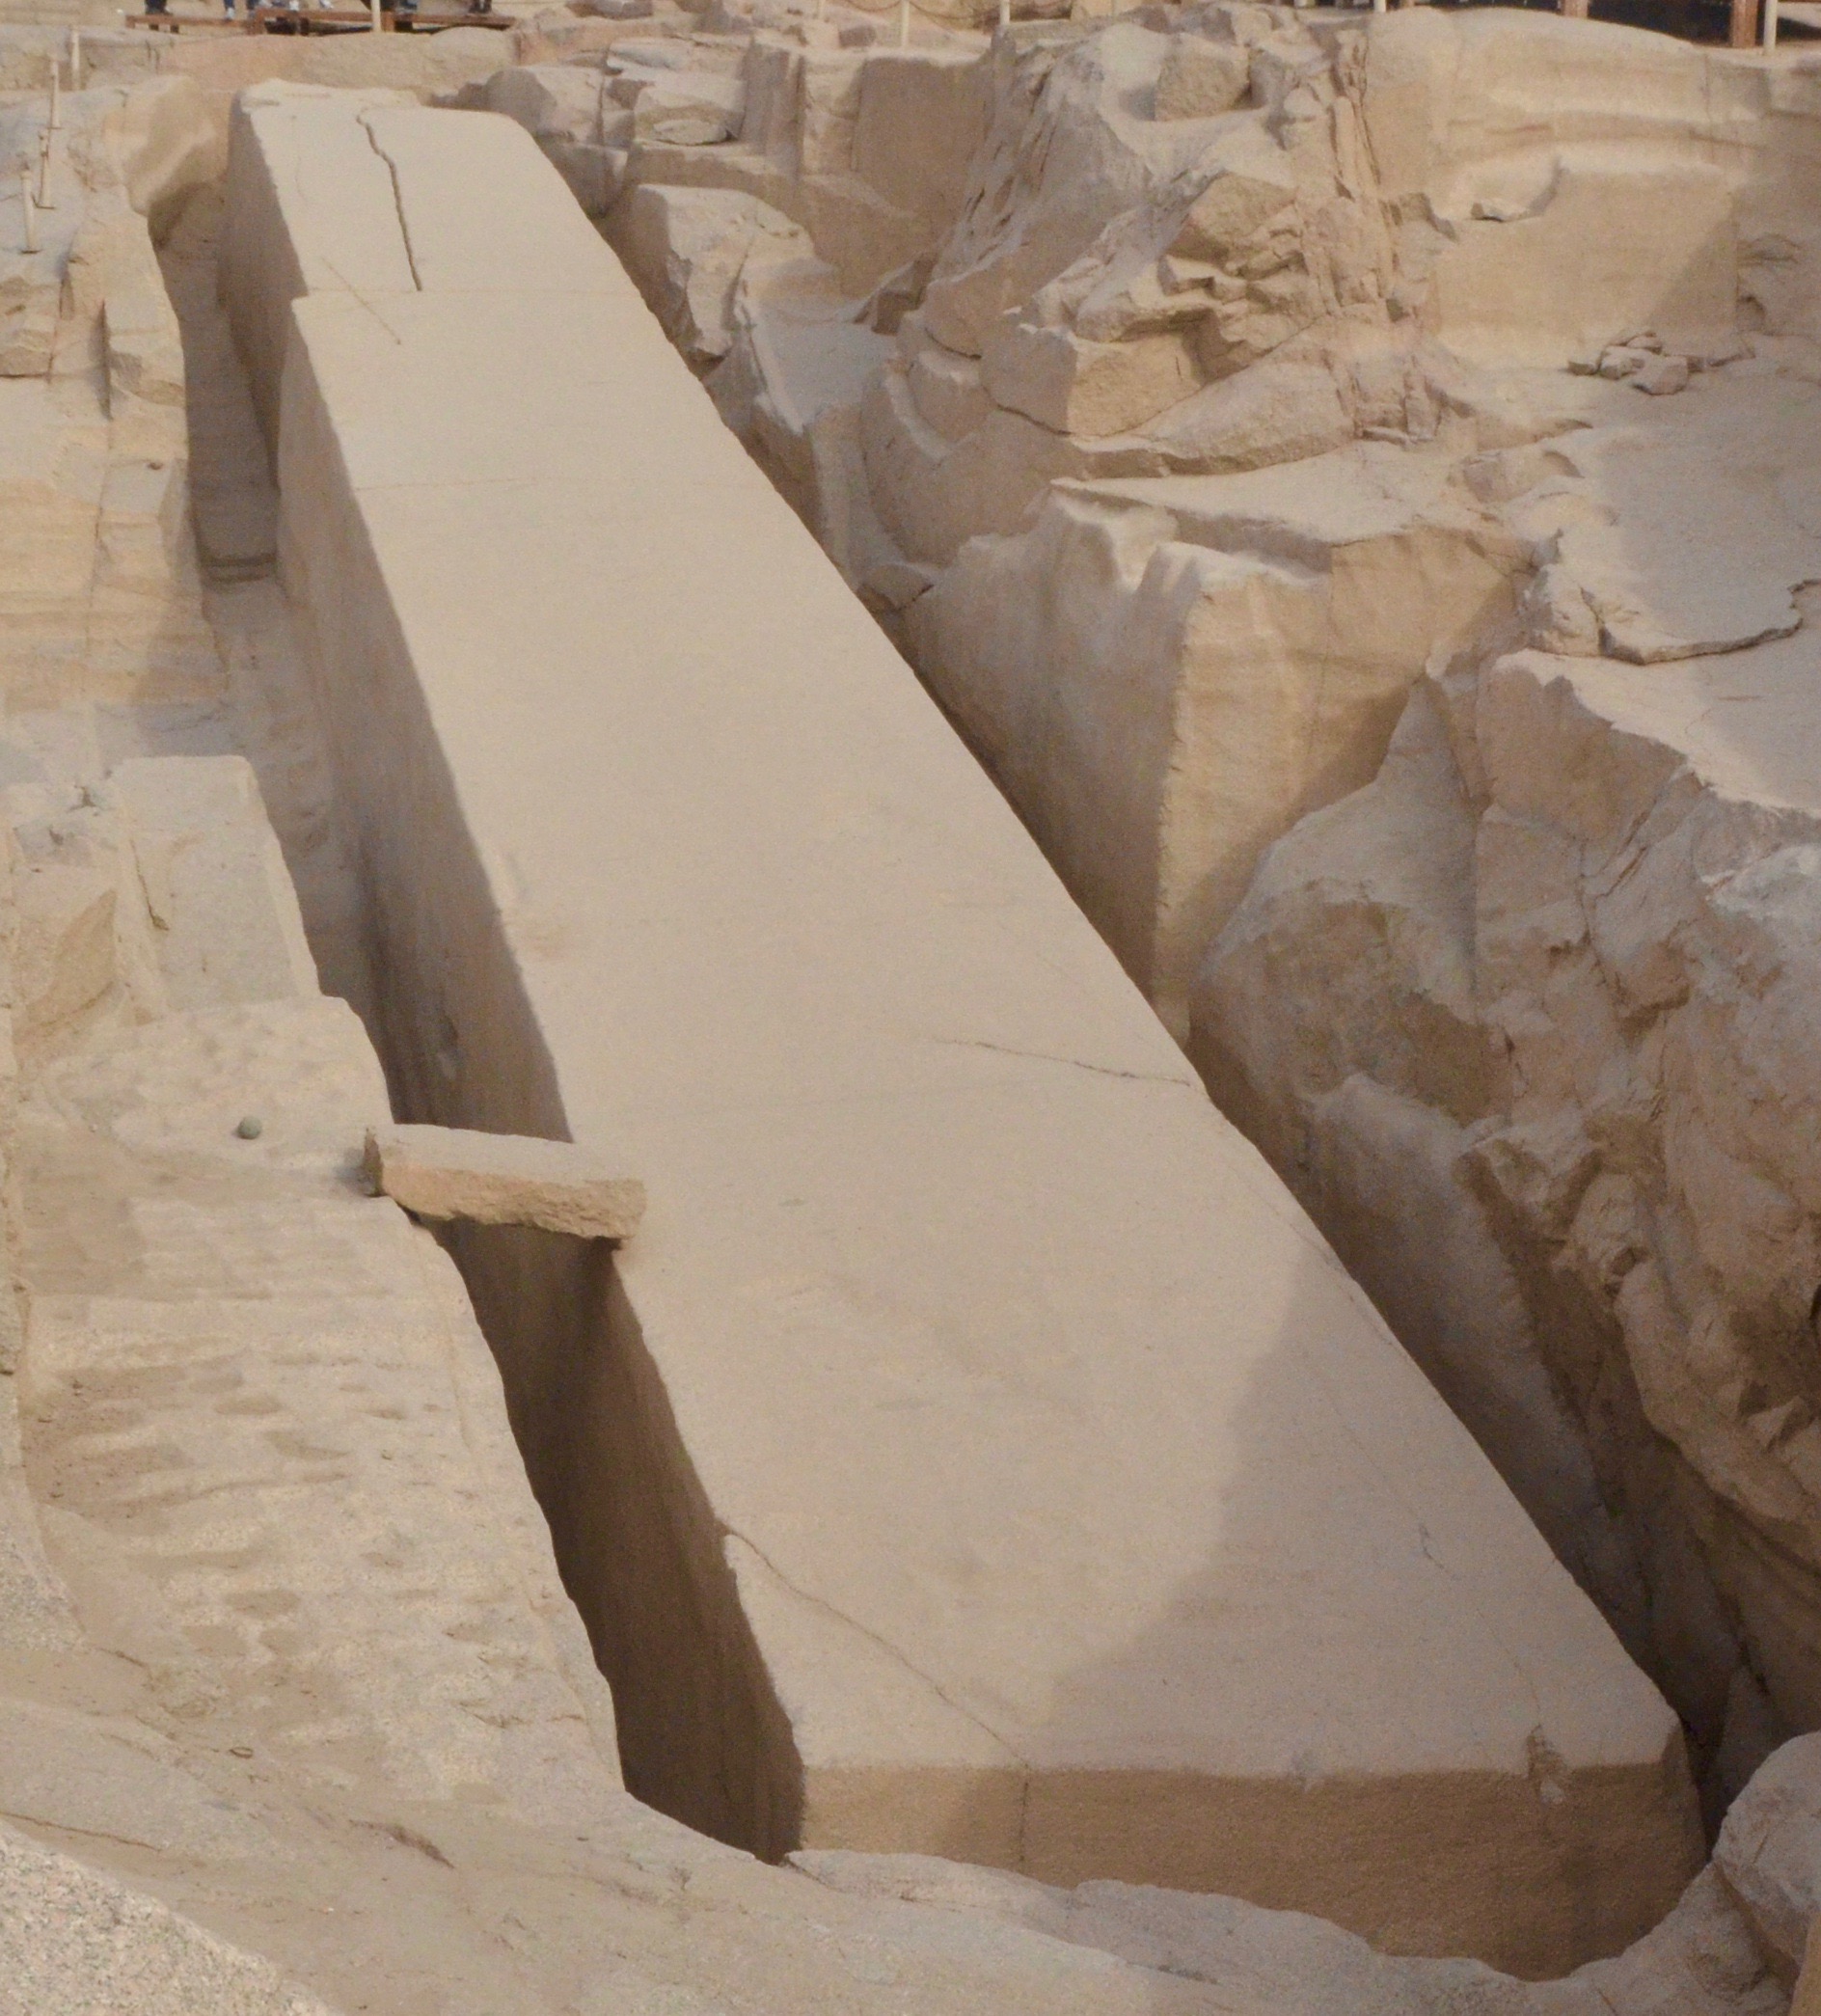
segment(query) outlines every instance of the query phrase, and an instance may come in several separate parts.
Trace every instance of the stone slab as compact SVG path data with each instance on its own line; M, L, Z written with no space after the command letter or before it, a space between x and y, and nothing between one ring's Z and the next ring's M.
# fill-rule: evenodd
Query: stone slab
M612 1683L630 1787L693 1824L774 1855L800 1844L943 1851L1070 1883L1090 1874L1217 1889L1320 1912L1400 1949L1473 1951L1531 1973L1612 1950L1662 1914L1698 1862L1678 1727L1273 1176L1209 1104L1179 1052L909 672L733 439L526 134L483 115L369 112L396 173L395 212L298 205L261 108L238 119L230 187L319 271L342 228L443 244L451 283L366 297L329 286L291 305L280 410L281 568L310 626L386 966L386 1042L404 1111L451 1124L609 1144L656 1200L634 1246L590 1271L522 1231L459 1243L565 1570ZM547 265L448 243L510 185ZM283 321L277 252L229 292L243 328ZM309 123L355 120L327 101L282 120L293 162L318 159Z
M371 1185L419 1216L533 1227L577 1238L623 1240L635 1231L646 1206L643 1184L613 1173L600 1158L571 1143L420 1125L367 1131L363 1168Z

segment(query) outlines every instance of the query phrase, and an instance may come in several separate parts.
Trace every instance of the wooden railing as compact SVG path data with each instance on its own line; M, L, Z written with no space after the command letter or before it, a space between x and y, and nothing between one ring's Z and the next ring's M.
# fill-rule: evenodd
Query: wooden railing
M210 15L150 12L123 16L124 25L156 33L207 32L322 34L359 32L430 32L460 26L506 30L516 24L514 15L464 9L421 9L395 13L376 5L368 7L254 6L244 14Z

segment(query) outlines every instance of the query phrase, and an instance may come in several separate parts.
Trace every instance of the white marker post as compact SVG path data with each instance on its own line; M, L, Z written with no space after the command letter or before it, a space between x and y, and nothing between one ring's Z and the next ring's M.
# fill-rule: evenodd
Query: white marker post
M72 91L79 92L83 89L82 72L82 54L81 32L79 28L71 27L69 39L69 69L70 87Z
M998 24L1001 31L1009 29L1011 22L1011 7L1010 0L999 0L998 13Z
M910 0L900 0L898 27L898 47L903 48L910 46Z
M1763 18L1762 44L1766 53L1773 52L1777 46L1779 22L1779 0L1763 0Z
M29 254L36 253L39 249L36 226L36 215L29 167L21 165L19 172L19 192L23 224L23 250Z
M51 129L47 126L41 131L38 180L36 200L37 207L47 209L55 206L50 195L49 176L53 140Z
M60 128L62 123L60 64L54 54L50 59L49 83L49 104L48 130L54 131Z

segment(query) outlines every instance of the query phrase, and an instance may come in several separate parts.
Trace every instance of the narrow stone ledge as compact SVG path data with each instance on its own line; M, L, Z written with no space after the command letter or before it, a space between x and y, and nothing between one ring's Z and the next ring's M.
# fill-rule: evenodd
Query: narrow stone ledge
M645 1210L644 1184L613 1174L590 1152L572 1143L424 1125L405 1125L367 1132L364 1168L372 1187L420 1216L498 1225L529 1226L585 1239L623 1240L635 1231Z

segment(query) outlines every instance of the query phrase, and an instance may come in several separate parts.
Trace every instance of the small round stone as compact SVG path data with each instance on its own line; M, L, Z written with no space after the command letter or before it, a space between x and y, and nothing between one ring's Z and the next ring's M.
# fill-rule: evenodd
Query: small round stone
M256 1116L247 1116L240 1121L235 1131L237 1136L248 1141L258 1138L263 1131L262 1121Z

